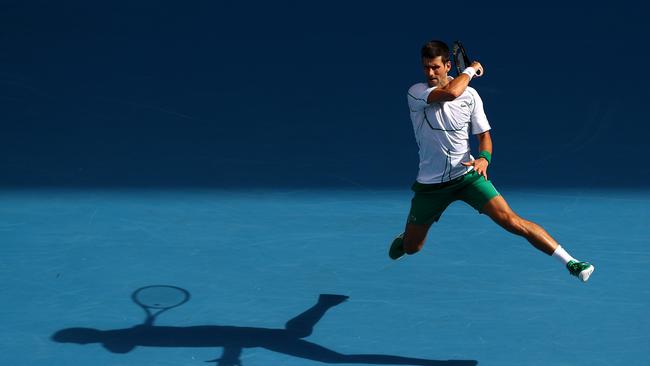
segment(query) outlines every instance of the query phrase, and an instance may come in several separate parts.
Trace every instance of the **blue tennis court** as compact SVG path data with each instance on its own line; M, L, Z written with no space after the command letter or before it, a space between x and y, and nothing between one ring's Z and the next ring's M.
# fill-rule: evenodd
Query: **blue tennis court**
M432 230L423 252L394 262L387 257L387 245L403 224L410 197L409 190L377 190L127 191L24 190L1 193L2 323L3 364L202 365L207 360L219 365L401 364L424 365L643 365L647 363L650 293L643 280L650 274L648 240L650 194L642 191L502 191L519 214L543 225L566 247L598 268L586 285L571 277L556 261L536 251L522 239L509 234L462 203L454 203ZM141 329L146 313L130 299L134 290L151 285L173 285L186 290L192 297L184 304L160 314L148 330ZM57 340L54 334L69 328L90 328L103 332L95 337L79 331Z
M645 366L650 364L650 286L650 171L647 167L647 73L640 64L647 53L647 13L621 1L588 7L566 2L560 7L534 2L523 7L477 4L286 1L63 1L0 1L0 334L0 366L111 365L305 366L326 364L488 366ZM453 203L433 227L422 252L393 262L388 256L389 243L404 229L418 167L418 141L410 116L407 92L414 83L424 82L421 46L432 39L462 42L472 60L479 60L485 73L469 82L481 97L495 143L489 177L517 214L544 227L574 257L594 263L596 270L587 283L581 283L557 262L463 203ZM475 157L481 142L470 140Z

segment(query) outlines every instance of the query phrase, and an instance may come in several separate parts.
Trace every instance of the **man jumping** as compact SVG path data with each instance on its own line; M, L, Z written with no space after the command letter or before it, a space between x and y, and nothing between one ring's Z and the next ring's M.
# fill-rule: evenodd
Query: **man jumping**
M419 149L420 164L417 178L412 187L414 194L404 233L395 238L389 249L389 257L396 260L406 254L414 254L422 249L429 229L433 223L438 221L446 208L454 201L463 200L479 212L487 215L495 222L510 232L525 238L537 249L556 258L569 270L570 274L586 282L594 270L593 264L576 260L541 227L520 217L514 212L488 179L487 171L492 155L492 143L490 135L490 125L484 112L482 100L476 90L468 86L471 79L483 74L483 66L478 62L474 62L455 78L447 76L451 68L449 47L443 42L434 40L423 45L421 52L422 66L427 83L417 83L409 89L407 98L416 139ZM476 159L470 154L469 133L477 136L480 151Z

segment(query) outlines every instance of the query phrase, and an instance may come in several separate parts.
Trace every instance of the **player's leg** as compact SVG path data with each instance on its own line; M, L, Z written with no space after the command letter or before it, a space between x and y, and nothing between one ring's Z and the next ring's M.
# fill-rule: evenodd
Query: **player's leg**
M589 262L580 262L567 253L544 228L537 224L522 218L513 211L502 196L497 192L492 183L481 176L476 177L476 174L472 173L472 178L468 180L468 184L459 193L460 198L482 213L486 214L495 222L510 232L525 238L537 249L556 258L565 265L571 274L578 277L585 283L595 268Z
M454 200L449 191L448 185L443 186L436 184L430 185L415 183L412 188L415 193L411 202L411 206L404 232L396 237L391 244L389 251L389 257L394 260L400 258L405 254L411 255L420 251L424 245L429 230L432 224L440 219L441 215L448 206Z
M556 258L565 265L571 274L578 277L585 283L589 277L593 272L594 266L587 262L581 262L572 257L546 230L539 225L535 223L522 218L513 211L502 196L497 196L492 199L483 207L482 212L489 216L492 220L510 232L525 238L537 249L547 254Z
M432 223L420 225L418 224L407 223L404 232L396 237L391 244L389 251L389 257L394 260L399 258L406 254L412 255L420 251L424 245L428 231L432 224Z
M542 227L533 222L524 219L517 215L509 206L502 196L497 196L493 198L483 207L482 212L488 216L496 223L511 233L524 237L537 249L549 255L553 254L559 245Z
M433 223L426 224L422 225L407 223L405 228L403 245L405 253L410 255L414 254L418 252L423 248L426 238L428 232L430 228Z

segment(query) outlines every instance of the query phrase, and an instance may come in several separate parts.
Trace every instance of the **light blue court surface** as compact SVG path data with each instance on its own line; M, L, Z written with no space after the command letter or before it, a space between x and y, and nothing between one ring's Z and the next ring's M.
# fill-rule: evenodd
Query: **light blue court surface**
M387 257L387 245L403 226L411 195L406 191L257 191L236 193L223 191L3 191L0 195L0 272L1 300L0 364L5 365L171 365L242 364L246 366L344 364L478 365L649 365L650 340L650 268L650 192L633 191L501 191L513 208L524 217L541 224L575 256L594 262L597 270L586 285L571 277L555 260L535 251L527 242L508 233L460 202L452 205L432 231L423 252L393 263ZM152 326L142 326L146 313L130 299L136 289L155 284L175 285L191 293L189 302L160 314ZM92 328L103 332L66 331L74 327ZM91 344L62 343L75 337Z

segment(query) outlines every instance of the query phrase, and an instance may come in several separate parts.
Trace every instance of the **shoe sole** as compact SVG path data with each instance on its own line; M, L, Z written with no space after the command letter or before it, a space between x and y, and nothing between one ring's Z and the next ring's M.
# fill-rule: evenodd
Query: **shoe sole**
M400 255L396 257L391 256L389 251L389 258L392 260L398 260L404 257L405 255L405 253L403 253Z
M404 254L403 254L398 257L394 258L390 256L389 257L390 259L395 261L398 260L399 260L404 257Z
M592 273L594 272L595 268L592 264L590 267L580 272L578 276L582 282L587 282Z

